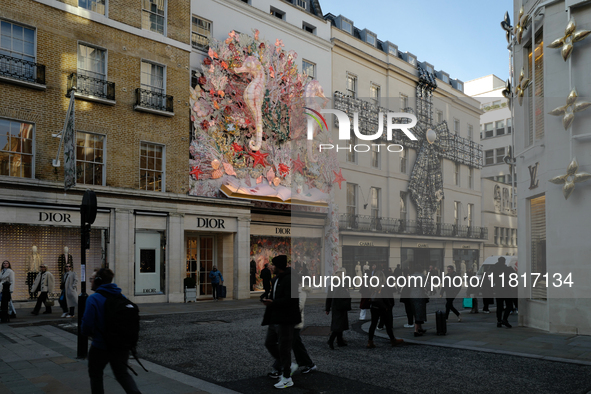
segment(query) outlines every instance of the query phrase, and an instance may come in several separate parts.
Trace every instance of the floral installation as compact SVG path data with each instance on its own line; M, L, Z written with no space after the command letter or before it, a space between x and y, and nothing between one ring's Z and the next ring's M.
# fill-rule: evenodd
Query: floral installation
M189 175L190 195L213 197L221 197L221 185L237 185L255 195L264 188L269 193L290 190L289 196L327 201L333 200L335 174L341 173L334 151L319 152L315 144L331 142L329 132L313 126L314 140L307 140L307 124L306 107L320 109L327 101L319 83L298 71L296 52L287 49L279 38L273 43L261 39L257 29L252 36L231 31L224 41L213 40L202 65L202 71L195 86L190 89L191 120L194 126L193 140L190 146ZM338 239L338 219L331 219L331 234ZM338 253L332 256L333 261L338 261ZM318 98L325 98L321 105Z

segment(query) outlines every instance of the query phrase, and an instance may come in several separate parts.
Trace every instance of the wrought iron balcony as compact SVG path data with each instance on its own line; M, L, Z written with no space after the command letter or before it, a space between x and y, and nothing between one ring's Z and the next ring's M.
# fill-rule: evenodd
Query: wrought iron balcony
M173 104L173 96L167 95L163 93L160 93L144 89L138 88L135 90L136 96L136 102L134 108L139 111L161 114L166 116L170 116L174 115Z
M15 58L11 56L0 54L0 77L3 77L33 84L45 85L45 66L31 61Z
M488 239L488 231L487 227L466 226L461 225L437 223L433 222L421 225L417 221L392 218L375 217L360 215L340 214L339 219L339 231L371 232L391 234L402 234L446 237L480 239Z
M81 74L73 73L68 76L67 97L69 97L74 88L77 96L84 96L88 98L95 98L112 101L115 101L115 83ZM103 100L95 100L99 102Z

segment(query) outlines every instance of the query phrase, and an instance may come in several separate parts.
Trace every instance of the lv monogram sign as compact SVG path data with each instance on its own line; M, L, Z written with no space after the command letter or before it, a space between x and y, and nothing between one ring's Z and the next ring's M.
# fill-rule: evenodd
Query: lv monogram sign
M529 171L530 175L530 185L529 190L537 188L539 184L539 180L537 178L537 173L539 165L539 162L536 162L534 166L528 166Z

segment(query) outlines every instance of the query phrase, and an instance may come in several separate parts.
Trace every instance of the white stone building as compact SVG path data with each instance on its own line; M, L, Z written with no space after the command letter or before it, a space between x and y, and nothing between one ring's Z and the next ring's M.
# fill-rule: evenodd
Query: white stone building
M506 98L502 97L502 91L505 87L505 82L493 74L465 82L465 93L480 101L480 107L484 112L480 118L480 138L483 148L483 167L481 172L482 190L482 224L488 228L490 236L484 247L484 258L494 255L517 255L517 214L512 202L513 194L512 174L511 167L507 163L512 145L512 119L510 106Z
M405 269L413 262L418 262L427 270L430 264L440 269L453 263L459 273L479 266L483 255L483 245L487 237L486 230L481 229L480 150L478 128L481 111L478 101L465 94L462 80L453 79L444 71L436 71L431 63L418 61L412 53L400 51L391 41L382 41L370 30L355 27L354 22L341 15L326 14L325 18L332 22L332 86L335 106L345 106L352 112L360 110L360 118L372 123L368 130L373 134L377 128L378 106L383 111L402 112L409 108L418 116L425 115L433 126L446 122L455 144L439 162L442 166L444 199L433 207L434 231L425 230L419 225L417 207L412 203L409 183L421 145L409 143L405 136L394 141L379 140L383 144L396 143L407 145L403 154L373 147L369 152L347 150L345 145L370 144L377 141L338 141L343 148L337 152L345 181L336 197L341 214L339 223L342 265L351 273L357 262L386 263L393 269L398 263ZM436 79L437 87L433 92L432 105L416 99L417 86L421 80L417 65ZM468 165L470 157L476 165Z
M555 184L549 181L566 174L570 164L573 173L591 172L591 136L589 132L590 110L574 113L574 121L564 127L563 116L552 116L550 112L567 104L567 98L575 87L578 94L577 103L591 100L591 76L588 71L591 60L590 38L575 43L569 60L562 59L561 48L548 48L549 43L563 37L570 18L576 20L576 30L591 30L591 4L587 1L541 1L514 2L513 17L514 22L523 3L524 14L528 16L520 42L514 42L513 63L515 86L523 67L525 76L533 81L525 92L522 106L516 101L514 105L514 149L517 162L517 203L519 224L518 235L521 244L519 251L519 271L528 277L541 275L535 287L520 288L519 324L554 332L591 334L591 281L588 263L591 250L588 230L591 214L591 181L572 183L573 175L566 180L573 189L570 195L566 194L563 183ZM571 164L576 157L578 166ZM580 175L576 180L584 180ZM568 278L572 284L564 282Z

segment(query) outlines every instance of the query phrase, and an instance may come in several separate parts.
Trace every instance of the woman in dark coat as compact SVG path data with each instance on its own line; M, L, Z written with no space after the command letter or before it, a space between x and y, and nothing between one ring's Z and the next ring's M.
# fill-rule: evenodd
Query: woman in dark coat
M409 286L410 290L409 296L413 311L413 314L415 322L415 326L414 337L421 336L427 331L422 328L422 324L427 321L426 305L429 300L424 287L420 285L426 280L424 276L419 269L415 269L412 276L422 278L422 280L418 280L413 283L413 286Z
M332 310L331 333L328 342L329 347L334 350L334 340L337 339L337 344L339 347L343 346L347 346L347 342L343 338L343 332L349 329L348 313L351 309L351 298L348 289L343 285L335 288L331 291L329 291L326 301L325 309L327 316ZM345 276L345 269L343 268L334 274L342 278Z
M369 330L369 339L367 348L371 349L376 347L373 340L378 321L381 319L384 324L392 346L398 345L404 342L402 339L395 339L393 332L393 322L392 309L394 305L393 288L388 286L385 275L382 271L378 271L376 274L379 280L378 286L376 287L371 299L371 324Z

